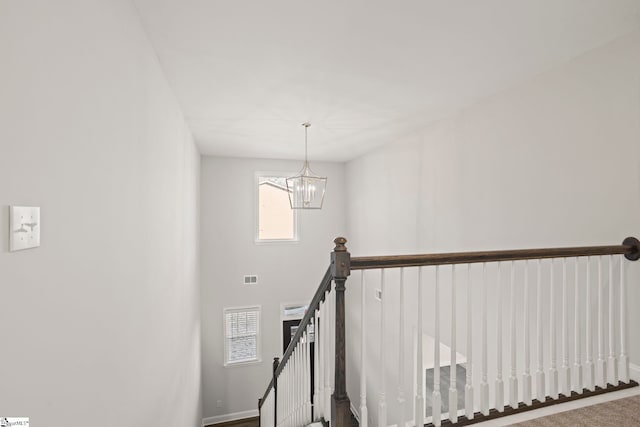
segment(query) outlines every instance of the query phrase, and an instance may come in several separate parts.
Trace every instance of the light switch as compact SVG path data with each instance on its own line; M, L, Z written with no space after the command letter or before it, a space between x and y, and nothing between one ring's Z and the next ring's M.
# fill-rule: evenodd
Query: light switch
M10 206L10 251L16 251L40 246L40 207Z

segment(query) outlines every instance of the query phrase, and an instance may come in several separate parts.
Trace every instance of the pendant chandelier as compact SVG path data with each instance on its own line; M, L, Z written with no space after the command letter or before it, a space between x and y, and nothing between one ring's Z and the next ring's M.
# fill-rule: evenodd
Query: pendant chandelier
M305 129L305 158L303 166L298 175L286 179L290 203L292 209L321 209L322 207L326 186L327 178L319 176L314 174L309 165L307 154L307 131L311 123L303 123L302 125Z

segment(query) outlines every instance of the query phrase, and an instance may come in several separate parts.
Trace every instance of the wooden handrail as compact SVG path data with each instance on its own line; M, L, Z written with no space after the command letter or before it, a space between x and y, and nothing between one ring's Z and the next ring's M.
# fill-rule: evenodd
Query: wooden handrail
M315 312L319 305L325 298L325 292L331 289L332 275L331 268L328 268L319 286L300 323L296 332L290 342L277 367L259 405L259 410L274 385L274 379L278 377L286 365L293 352L294 348L301 339L304 332L309 324L310 324Z
M640 256L640 240L628 236L621 245L580 247L558 248L529 249L465 252L432 254L387 256L351 257L351 270L358 270L424 266L437 265L466 264L473 263L555 258L612 255L620 254L631 260L638 260Z

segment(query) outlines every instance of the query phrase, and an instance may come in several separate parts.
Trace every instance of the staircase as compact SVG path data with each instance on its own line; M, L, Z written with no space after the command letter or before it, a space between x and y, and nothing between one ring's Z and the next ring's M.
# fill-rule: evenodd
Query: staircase
M336 238L329 266L282 360L274 359L272 379L259 403L261 427L302 427L314 422L338 426L419 426L466 425L638 385L629 378L629 361L627 352L626 279L629 262L640 259L640 241L627 237L621 245L351 258L344 238ZM348 307L344 296L347 287L350 293ZM358 398L352 403L348 395Z

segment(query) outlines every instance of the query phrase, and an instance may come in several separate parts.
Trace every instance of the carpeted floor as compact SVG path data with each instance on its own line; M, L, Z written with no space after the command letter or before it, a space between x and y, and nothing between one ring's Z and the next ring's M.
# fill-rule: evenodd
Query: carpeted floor
M515 424L512 426L525 427L592 427L631 427L640 426L640 395L630 397L564 412Z

